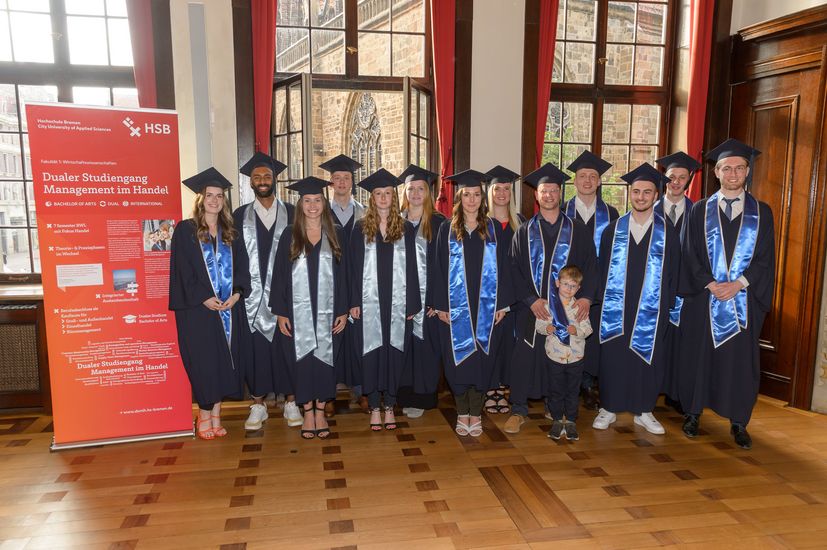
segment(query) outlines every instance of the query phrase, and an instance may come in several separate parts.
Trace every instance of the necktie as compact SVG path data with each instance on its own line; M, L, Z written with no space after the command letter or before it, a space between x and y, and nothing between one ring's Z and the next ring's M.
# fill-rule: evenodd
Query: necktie
M725 215L731 222L732 218L732 204L741 198L737 197L732 199L723 198L723 200L726 204L725 209Z
M672 203L671 208L668 217L674 226L676 224L677 216L676 211L677 205Z

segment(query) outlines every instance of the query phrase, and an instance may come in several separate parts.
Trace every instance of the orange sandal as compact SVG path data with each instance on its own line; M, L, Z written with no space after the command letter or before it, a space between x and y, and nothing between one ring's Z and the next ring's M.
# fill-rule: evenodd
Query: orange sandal
M227 435L227 431L226 430L223 426L219 425L220 426L213 426L212 430L213 430L215 436L219 437L223 437ZM220 415L211 415L210 419L216 418L220 419Z
M214 430L211 425L211 419L204 419L196 418L196 434L198 438L205 440L211 440L215 438L215 434ZM202 431L199 427L205 422L210 424L210 428Z

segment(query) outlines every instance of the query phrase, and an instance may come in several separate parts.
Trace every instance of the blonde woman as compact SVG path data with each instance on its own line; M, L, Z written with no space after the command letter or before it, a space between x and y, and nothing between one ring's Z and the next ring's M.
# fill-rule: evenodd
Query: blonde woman
M238 331L242 324L241 307L250 287L249 274L237 269L233 261L232 242L237 236L225 191L231 186L230 182L214 168L210 168L182 182L196 193L193 211L193 217L178 224L172 238L171 251L169 307L175 314L180 354L199 408L197 423L198 438L209 440L226 435L226 429L221 425L220 412L222 399L229 397L240 397L240 375L234 361L238 356Z
M414 228L400 214L396 187L402 182L384 168L359 182L359 186L370 192L369 203L364 217L356 222L349 243L350 248L348 258L350 277L350 315L354 319L352 336L354 349L358 357L363 392L367 395L370 409L370 428L374 431L397 429L394 411L401 375L412 346L411 341L414 315L422 309L417 270ZM384 420L380 416L384 409Z
M487 204L489 217L494 221L498 241L510 244L516 231L525 220L523 216L517 212L514 188L515 182L519 178L518 174L498 164L486 173L488 180ZM515 315L509 310L501 323L503 334L502 342L497 353L495 375L499 377L499 385L487 393L484 408L490 414L505 414L509 412L509 404L505 394L506 388L509 384L509 366L515 343Z
M441 372L441 353L439 339L439 321L433 308L433 279L435 272L436 241L439 229L446 218L434 209L433 188L438 176L434 173L412 164L399 176L405 182L402 203L402 215L416 230L417 265L423 309L414 319L413 338L413 348L403 374L398 396L399 405L407 417L416 418L422 415L426 409L436 408L438 402L437 389Z

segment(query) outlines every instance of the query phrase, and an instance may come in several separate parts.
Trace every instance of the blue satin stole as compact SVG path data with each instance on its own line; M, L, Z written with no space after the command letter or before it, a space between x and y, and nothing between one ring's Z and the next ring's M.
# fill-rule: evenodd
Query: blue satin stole
M216 237L216 247L214 248L211 242L200 242L202 254L213 289L217 298L223 302L231 296L233 281L233 260L231 247L223 242L220 227ZM219 312L228 344L231 339L231 308Z
M684 200L685 204L681 229L679 234L681 244L683 244L688 225L689 215L691 208L694 203L685 195ZM680 321L682 306L684 301L682 297L676 295L674 306L670 310L670 322L675 326L680 326ZM664 199L662 198L655 203L654 210L666 218L664 211Z
M600 244L602 234L611 221L608 207L604 201L599 197L596 197L595 214L595 223L593 237L596 254L599 258ZM573 220L576 219L576 198L571 198L567 204L566 209L566 215Z
M484 249L476 329L476 334L472 323L466 279L463 242L457 241L454 230L449 231L449 245L448 288L451 341L455 365L459 365L467 358L476 351L477 343L484 353L488 355L496 310L498 281L497 262L497 246L496 235L493 223L489 220Z
M740 227L731 263L727 264L726 255L720 221L721 212L718 203L720 192L715 192L707 201L705 208L705 229L707 250L713 277L716 282L729 282L737 280L750 265L756 245L760 222L760 217L758 201L749 193L745 193L745 200ZM720 301L710 293L709 302L711 329L714 347L718 347L748 327L748 314L747 289L743 288L731 299L724 302Z
M664 218L658 213L654 213L643 283L629 346L632 351L648 364L652 361L660 312L663 268L666 239L666 224ZM626 281L630 235L629 228L631 211L617 220L613 239L606 286L604 292L600 325L600 340L601 344L624 334L624 316Z
M548 284L548 299L549 309L555 329L555 333L561 343L568 346L570 341L568 330L569 321L565 312L565 308L560 300L556 283L559 272L567 263L571 245L573 223L570 218L561 212L560 217L560 227L554 247L549 267ZM540 213L530 220L527 234L528 240L529 257L533 282L536 294L542 298L542 289L545 252L545 244L542 237Z

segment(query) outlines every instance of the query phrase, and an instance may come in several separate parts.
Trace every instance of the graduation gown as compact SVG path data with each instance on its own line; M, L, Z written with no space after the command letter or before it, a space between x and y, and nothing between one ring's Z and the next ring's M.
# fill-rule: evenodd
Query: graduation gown
M680 355L680 345L682 330L689 327L685 324L675 326L670 322L667 328L666 337L667 358L663 384L661 392L679 402L679 377ZM673 226L680 237L683 244L686 224L683 222L688 218L693 202L684 196L684 211ZM671 224L668 216L664 214L664 199L660 199L655 205L654 209L662 215L667 222Z
M311 352L300 360L296 360L295 343L295 327L293 311L293 285L308 285L308 281L293 281L293 263L290 259L293 226L289 225L283 232L275 259L273 278L280 283L272 289L269 303L272 310L276 315L287 317L290 321L293 337L284 336L277 328L274 338L279 340L279 347L298 403L306 403L313 400L326 401L334 399L336 395L336 374L335 365L339 358L342 348L342 341L348 329L333 336L333 366L325 364ZM342 259L337 261L334 255L333 278L334 318L348 313L348 295L345 254L342 249ZM320 240L311 250L307 258L307 270L314 323L317 315L317 296L319 281L319 264L322 241ZM343 229L336 227L336 235L341 247L343 237Z
M501 322L503 333L503 337L497 353L496 362L496 375L499 379L499 384L505 386L509 385L509 365L513 354L516 337L516 316L514 311L508 311ZM515 232L508 223L503 229L502 223L493 219L497 233L497 241L508 244L510 255L510 248ZM524 224L526 220L522 214L518 214L518 217L520 225Z
M357 386L361 384L359 372L359 356L354 348L352 330L353 320L349 319L348 327L344 330L346 335L342 343L342 350L336 363L336 381L349 387ZM356 208L354 205L354 213L344 225L339 220L337 216L331 212L331 215L335 225L343 229L343 239L339 242L345 255L350 255L350 240L356 220ZM348 278L350 274L350 268L347 269ZM331 197L331 204L333 200Z
M584 372L594 376L598 376L600 365L600 357L601 349L597 327L599 327L601 306L599 302L602 294L599 294L597 298L592 302L589 315L590 322L593 328L593 333L586 340L584 360ZM595 221L596 215L592 215L588 221L582 220L579 211L576 215L576 219L584 223L589 231L589 235L594 239L595 227ZM612 206L607 204L610 222L618 219L619 215L617 209ZM561 210L566 211L566 205ZM571 201L576 200L572 197Z
M241 314L243 310L243 298L250 293L249 274L233 263L233 288L242 291L242 298L232 307L231 336L229 345L219 312L208 309L202 303L215 295L202 253L201 245L196 236L195 220L189 219L178 224L173 234L171 246L170 271L169 309L175 312L179 348L182 361L189 378L196 401L203 406L219 402L225 398L241 398L241 376L238 365L240 342L239 337L247 322Z
M496 368L497 353L504 334L502 322L494 325L489 345L489 353L485 354L479 347L459 365L455 365L450 325L440 321L440 341L446 379L455 395L463 394L471 387L483 392L499 387L499 374ZM485 242L475 229L470 235L466 230L462 241L465 267L465 276L472 326L476 330ZM437 240L437 252L436 256L437 270L434 286L434 308L440 311L449 312L448 282L449 272L449 245L451 224L449 219L441 226ZM509 307L515 301L511 278L508 242L497 240L497 295L496 312Z
M382 345L363 356L363 335L362 331L364 310L362 302L362 295L364 278L365 240L362 231L362 220L357 220L354 226L349 242L349 255L347 260L349 276L349 308L358 307L362 309L360 319L355 319L350 328L352 351L356 357L358 372L350 377L360 381L364 395L378 391L396 395L407 358L412 350L412 320L405 321L404 353L390 345L394 243L386 243L378 230L375 238L377 259L379 308L382 331ZM422 309L417 270L414 227L406 221L403 238L405 242L406 317L412 316Z
M241 327L247 329L239 331L240 347L239 367L251 395L261 397L271 392L289 394L293 393L275 337L271 343L258 331L250 332L246 308L242 304L241 313L243 320ZM277 220L268 231L258 215L254 214L256 225L256 244L260 277L263 285L267 274L269 258L274 236ZM250 260L244 238L244 218L248 208L253 208L253 202L236 209L233 214L234 226L238 232L238 237L233 243L233 253L239 269L250 273ZM293 222L295 207L291 204L285 203L288 225ZM274 277L271 289L279 287L278 279Z
M511 250L512 271L516 301L514 308L517 337L510 367L511 400L513 404L525 404L529 398L536 399L543 397L548 387L545 342L546 335L535 334L533 348L528 342L536 331L535 326L536 318L529 307L539 298L547 299L549 271L554 247L564 214L562 210L554 225L540 219L541 233L545 247L541 295L537 295L533 282L528 244L528 223L523 224L514 235ZM589 299L594 303L599 301L599 274L592 234L581 220L573 220L571 245L567 265L577 266L583 274L583 281L576 297Z
M743 275L748 280L747 299L748 327L715 349L712 341L709 308L709 291L704 287L714 280L707 253L706 233L704 221L706 204L705 198L694 205L689 216L685 240L678 294L684 298L681 324L693 328L682 332L679 390L681 404L687 413L700 414L705 407L711 408L720 415L743 425L748 423L758 394L760 379L760 356L758 342L765 316L772 304L775 270L774 224L771 208L765 203L759 202L760 223L755 247L750 264ZM743 215L731 221L722 214L720 218L726 258L729 263L733 255Z
M436 265L437 243L438 233L441 226L445 221L445 217L438 212L434 212L431 219L431 225L432 237L427 247L426 258L427 262L426 271L426 287L424 308L426 313L423 319L423 339L418 338L414 333L412 337L412 353L408 355L405 367L401 377L400 388L406 388L405 401L410 401L410 407L419 404L428 404L432 409L436 404L433 396L437 389L441 372L440 321L436 315L432 317L427 317L427 310L434 307L434 280L437 275ZM413 229L419 230L418 223Z
M624 326L623 334L601 344L600 379L601 406L611 412L630 412L637 414L653 411L662 387L668 354L666 335L669 323L669 310L674 303L678 283L680 260L680 237L667 220L665 224L666 237L662 270L660 305L652 362L648 364L633 351L629 347L640 301L653 226L651 224L640 243L636 243L633 236L629 234L628 253L623 312ZM614 232L617 221L612 221L602 235L599 259L601 288L606 289ZM599 339L600 325L592 327Z

